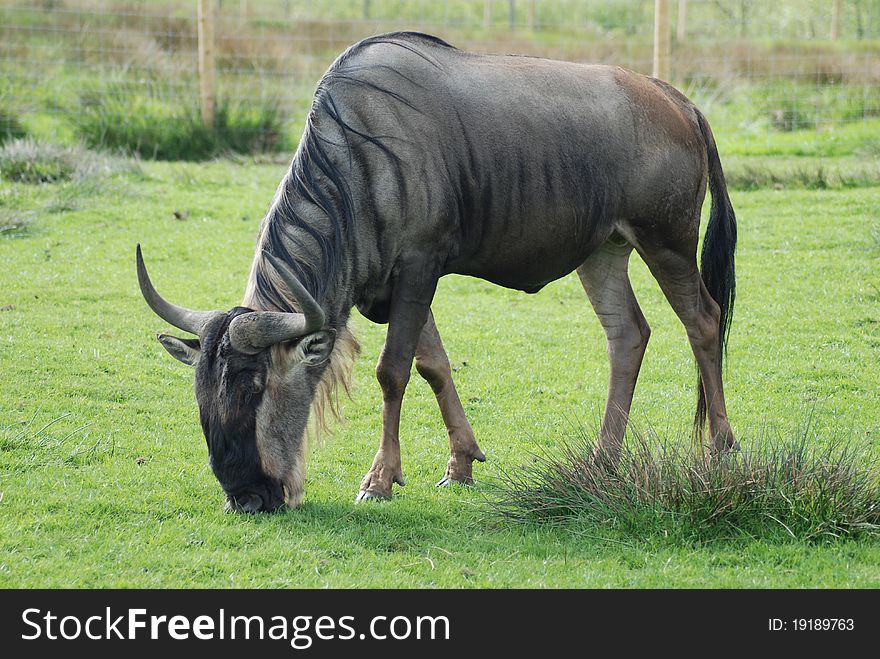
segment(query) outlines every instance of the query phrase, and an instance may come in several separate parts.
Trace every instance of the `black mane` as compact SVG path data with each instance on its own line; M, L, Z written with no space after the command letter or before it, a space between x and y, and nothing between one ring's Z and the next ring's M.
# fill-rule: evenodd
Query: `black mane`
M388 44L404 48L435 66L440 67L419 45L455 48L440 38L416 32L394 32L367 38L353 45L337 58L319 82L300 144L289 171L282 183L266 221L266 234L263 248L284 261L318 302L322 303L339 265L345 258L357 258L350 248L350 227L355 220L353 199L345 175L331 157L332 150L344 147L348 153L350 167L352 161L351 136L368 142L381 151L395 168L400 168L400 160L384 139L370 135L352 125L342 118L334 96L334 89L340 85L353 85L385 95L414 111L419 112L409 101L398 93L357 76L361 72L377 68L358 66L353 58L366 47L376 44ZM266 262L260 255L256 262L255 279L256 305L267 310L294 311L293 303L268 275ZM314 226L297 212L294 202L298 200L307 200L319 208L329 221L330 234ZM318 253L302 259L297 255L298 240L294 234L295 230L304 232L317 245ZM339 144L319 128L319 119L329 118L340 130L346 142ZM389 66L378 65L400 74Z

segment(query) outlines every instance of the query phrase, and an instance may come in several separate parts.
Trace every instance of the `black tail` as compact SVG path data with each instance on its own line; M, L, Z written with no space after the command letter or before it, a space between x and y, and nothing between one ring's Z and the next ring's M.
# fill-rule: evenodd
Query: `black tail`
M713 134L704 116L697 109L696 113L700 129L707 147L709 184L712 198L710 218L704 238L700 267L703 281L709 293L720 307L719 336L719 376L731 324L736 290L734 257L737 239L737 230L735 214L728 195L726 183ZM707 403L701 379L698 374L698 401L695 419L695 430L698 436L702 433L707 413Z

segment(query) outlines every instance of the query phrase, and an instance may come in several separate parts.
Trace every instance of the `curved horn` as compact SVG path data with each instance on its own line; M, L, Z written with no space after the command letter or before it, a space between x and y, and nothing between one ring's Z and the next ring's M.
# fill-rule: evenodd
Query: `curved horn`
M142 257L141 248L138 243L136 250L137 274L141 292L150 308L161 318L178 329L200 336L207 323L222 312L214 311L195 311L186 309L170 303L163 299L154 288L149 277Z
M300 312L304 316L306 325L305 333L310 333L322 328L326 319L323 309L301 283L287 265L268 252L263 252L264 256L278 273L293 296L300 308Z
M264 252L263 256L277 272L300 308L302 312L285 312L259 311L235 317L230 324L229 335L233 348L241 352L252 354L276 344L312 333L322 328L325 321L325 315L323 310L286 265L268 252Z

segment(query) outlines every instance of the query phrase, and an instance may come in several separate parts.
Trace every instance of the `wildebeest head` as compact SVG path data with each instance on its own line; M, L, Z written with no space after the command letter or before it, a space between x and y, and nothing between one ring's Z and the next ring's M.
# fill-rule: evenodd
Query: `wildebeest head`
M303 497L304 439L309 410L335 341L334 331L324 329L324 311L285 265L268 253L264 254L299 306L301 313L286 313L237 307L229 311L193 311L171 304L158 295L149 278L138 245L137 270L141 291L149 306L166 322L199 338L191 339L159 334L158 339L173 358L195 367L195 390L212 469L227 495L227 510L253 512L274 510L285 504L297 506Z

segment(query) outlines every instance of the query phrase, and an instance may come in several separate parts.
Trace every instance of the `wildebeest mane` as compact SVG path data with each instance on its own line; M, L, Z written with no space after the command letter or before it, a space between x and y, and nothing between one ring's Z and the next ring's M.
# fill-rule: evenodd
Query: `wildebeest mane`
M420 112L418 108L400 93L360 75L378 70L391 72L416 87L422 86L390 65L382 64L360 65L354 56L368 46L381 43L400 47L422 58L433 66L441 66L418 45L454 48L438 38L412 32L399 32L368 38L352 46L337 59L319 83L300 143L289 170L279 187L263 228L264 236L255 260L252 296L248 301L254 308L288 312L297 311L297 305L261 254L266 251L283 260L319 304L325 301L330 286L345 284L337 279L340 263L347 259L356 262L357 254L351 244L355 207L345 171L339 167L338 149L344 149L348 159L348 171L352 172L353 162L352 140L360 140L373 146L383 154L393 168L400 170L402 163L390 144L397 137L390 135L372 135L345 118L336 100L336 90L344 86L354 86L380 94L413 111ZM339 384L349 392L351 366L359 351L358 342L346 325L339 328L333 353L320 383L313 407L312 426L317 435L327 428L325 413L329 410L334 417L338 417L337 394ZM314 219L303 215L297 208L303 199L319 209L326 220L316 226ZM331 130L321 127L327 119Z
M453 49L451 45L438 38L415 32L396 32L368 38L350 47L333 63L318 85L300 144L289 170L281 184L266 220L265 237L262 247L288 264L308 291L321 303L325 298L328 286L334 283L338 265L345 258L357 259L350 246L355 210L352 195L344 173L330 153L331 149L345 148L351 170L352 161L351 137L368 142L385 155L393 167L400 168L400 160L389 143L396 136L369 134L343 118L335 97L335 89L342 85L357 86L384 95L416 113L421 111L400 93L358 75L364 72L380 69L394 73L415 86L420 85L392 66L380 64L360 65L352 58L369 45L388 44L400 47L439 67L437 62L417 46L423 44ZM271 268L259 254L255 264L254 304L265 310L296 311L296 306L278 280L270 275ZM300 214L293 202L303 198L318 207L329 222L329 235ZM337 127L345 142L340 143L320 127L320 120L326 117ZM298 231L315 242L317 253L295 236Z

